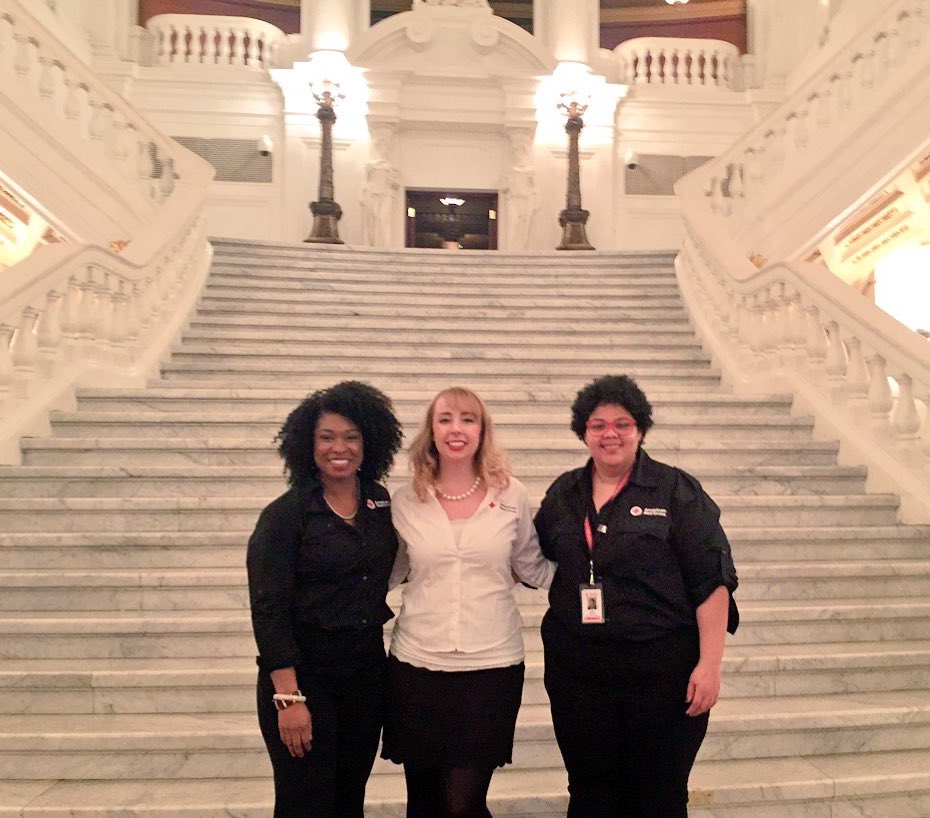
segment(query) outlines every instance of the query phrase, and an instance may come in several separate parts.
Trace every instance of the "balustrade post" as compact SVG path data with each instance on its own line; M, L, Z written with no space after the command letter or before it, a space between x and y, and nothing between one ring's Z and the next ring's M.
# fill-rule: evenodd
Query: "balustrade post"
M897 444L898 457L909 466L922 466L926 464L926 460L919 446L914 444L919 438L919 433L921 422L913 392L913 384L911 376L901 373L895 379L898 385L898 395L891 416L891 426L892 434Z
M821 324L818 307L813 304L805 308L805 344L807 359L812 366L819 369L825 362L827 351L827 338L823 325Z
M760 297L757 293L752 300L750 331L750 344L753 354L754 359L759 360L764 356L766 340L765 337L765 309Z
M845 340L848 357L847 370L845 380L845 387L847 403L856 420L862 420L868 407L869 378L865 363L860 339L854 336Z
M82 293L76 276L72 275L69 279L67 289L62 300L60 322L62 337L62 358L67 363L73 361L77 355L80 336L80 316Z
M95 100L90 100L89 104L92 110L89 126L89 135L92 140L103 141L110 132L113 109L109 103L102 102Z
M894 404L892 393L888 381L886 360L882 355L875 354L868 359L867 364L869 373L868 406L873 432L881 439L888 437L889 429L889 414Z
M10 395L13 381L13 366L11 352L11 342L14 331L13 327L4 324L0 324L0 406L2 406L2 402Z
M61 351L61 329L59 321L59 310L62 299L62 294L52 289L47 295L45 308L39 317L36 332L36 338L38 350L38 356L43 375L49 376L54 369Z
M40 96L44 99L51 99L55 97L63 70L63 66L61 62L55 59L40 56L39 60L41 67L40 78L38 88Z
M825 361L825 369L831 394L835 403L841 403L845 396L843 387L847 366L846 351L840 336L838 325L836 321L829 321L826 327L826 331L828 343Z
M21 321L11 342L10 353L14 376L20 397L27 397L31 393L37 373L38 349L34 330L38 314L37 310L30 306L23 309L21 316Z
M33 62L33 55L37 50L38 46L38 42L34 37L18 34L14 34L14 40L16 44L13 61L13 68L16 73L25 76L29 74L31 70Z
M65 77L64 81L67 89L63 110L66 118L78 122L87 106L86 97L89 88L85 83Z
M159 182L159 192L162 199L169 197L174 189L175 183L174 160L169 156L162 160L162 173Z

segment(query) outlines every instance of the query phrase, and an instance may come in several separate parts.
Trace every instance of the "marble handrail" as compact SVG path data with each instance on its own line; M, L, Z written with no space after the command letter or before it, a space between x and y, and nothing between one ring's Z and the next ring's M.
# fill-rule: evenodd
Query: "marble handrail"
M930 0L885 0L886 12L789 96L784 102L723 154L679 182L680 196L696 202L708 196L710 206L729 222L729 229L749 255L780 258L793 238L783 233L783 245L773 236L772 221L782 212L798 212L800 204L823 191L823 185L814 177L817 168L830 161L850 135L870 129L895 132L882 119L883 110L896 95L908 94L908 88L925 81L930 71Z
M254 69L268 69L271 65L272 53L276 43L286 37L281 29L264 21L245 17L231 16L184 14L163 14L154 16L147 21L146 28L155 40L155 64L160 65L202 65L237 66Z
M734 388L750 391L792 390L798 409L816 414L820 433L840 438L842 458L869 466L869 490L892 491L901 497L900 517L906 522L930 523L930 343L897 322L819 264L783 260L793 237L779 234L776 206L801 211L800 218L811 218L811 204L819 199L801 173L813 164L836 168L840 178L851 157L841 146L872 127L884 127L880 115L889 105L900 111L926 106L930 5L929 0L904 0L888 4L887 12L728 152L679 181L676 188L688 237L676 261L676 272L697 329ZM826 155L816 146L830 129L839 132ZM770 243L757 251L762 236Z
M33 161L26 164L21 151L16 158L21 184L32 194L62 183L54 171L77 167L76 179L88 185L87 195L118 188L109 206L125 208L117 223L126 231L111 247L75 240L68 225L69 213L59 214L67 241L44 248L2 272L0 289L0 461L18 462L18 438L30 430L43 427L49 406L67 400L77 383L145 382L172 343L195 300L208 269L211 251L205 235L203 209L213 169L159 131L72 53L17 0L0 0L0 99L9 117L24 125L23 132L42 136L27 146ZM101 216L100 233L117 222ZM68 203L79 212L83 201L76 195ZM8 139L21 132L10 130Z
M620 81L630 86L639 85L736 89L740 81L741 69L741 57L738 47L722 40L660 37L643 37L624 41L613 50L621 68Z

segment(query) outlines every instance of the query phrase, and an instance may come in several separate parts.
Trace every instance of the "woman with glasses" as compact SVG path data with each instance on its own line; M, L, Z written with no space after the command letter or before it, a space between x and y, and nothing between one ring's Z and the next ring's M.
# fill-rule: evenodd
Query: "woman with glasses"
M376 756L383 718L386 661L382 625L393 616L385 598L398 545L392 522L388 491L378 482L388 474L403 437L388 398L372 386L350 380L312 394L290 413L277 437L291 488L262 511L248 545L247 562L253 629L258 649L257 716L274 772L275 818L363 818L366 784Z
M413 483L394 494L392 514L401 542L395 576L406 576L402 606L393 631L389 662L389 703L381 756L403 765L407 787L407 818L490 818L485 799L494 769L510 762L524 675L522 622L513 594L514 576L534 586L548 587L555 567L540 552L525 486L511 477L505 454L495 443L491 416L476 393L458 386L439 393L429 407L422 427L409 449Z
M545 679L556 736L567 769L570 799L567 818L683 818L687 817L688 779L720 690L725 632L734 630L739 619L731 594L738 584L728 542L719 522L719 509L692 475L652 459L641 446L652 423L652 406L634 381L627 376L604 376L580 389L572 408L571 428L589 449L587 465L565 473L550 486L535 519L543 553L558 565L542 627L545 656Z

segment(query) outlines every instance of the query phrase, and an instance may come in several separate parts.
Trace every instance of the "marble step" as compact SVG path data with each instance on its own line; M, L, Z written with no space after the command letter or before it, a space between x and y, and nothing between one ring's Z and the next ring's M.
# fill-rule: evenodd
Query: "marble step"
M837 818L930 817L930 750L907 751L819 756L794 759L702 761L700 757L690 777L690 818ZM124 779L116 781L20 780L4 782L9 785L0 799L0 814L11 814L21 818L73 818L73 804L82 804L82 814L96 818L230 818L267 818L272 808L271 778L253 773L253 777L217 780L174 780ZM519 770L508 767L495 771L489 794L489 807L495 816L521 818L564 818L567 805L565 773L560 769ZM397 818L403 814L406 793L400 771L387 771L369 779L365 809L367 818Z
M157 568L241 568L244 558L244 549L251 527L219 531L79 532L0 532L0 570L59 570L118 569L139 570ZM727 530L741 575L747 565L770 562L845 561L930 560L930 527L908 526L739 527L730 525Z
M255 664L249 657L234 659L6 659L0 671L0 714L99 714L249 712L254 708ZM730 647L724 657L722 698L849 694L901 690L930 690L930 641L898 641L877 643ZM527 653L523 701L527 705L548 703L543 681L543 657L539 651Z
M668 287L654 291L645 286L630 292L624 285L607 292L585 292L576 287L560 292L550 292L529 286L530 292L511 292L496 288L489 292L472 288L458 291L453 287L410 287L391 284L389 288L354 287L340 283L321 287L319 279L297 281L290 287L248 286L229 286L216 283L211 278L201 293L199 303L217 306L227 304L245 304L253 311L274 310L281 305L304 305L314 308L351 305L353 309L368 307L394 307L399 315L414 311L430 312L453 310L459 315L474 310L493 310L505 313L513 310L532 314L538 310L566 314L592 313L604 316L620 311L660 310L673 314L683 312L683 305L676 288Z
M10 611L0 613L0 658L6 659L251 657L255 652L249 616L241 606L223 610L128 611ZM858 598L817 601L741 601L741 626L730 643L741 646L918 640L930 640L930 601L925 598L886 597L876 600ZM524 624L523 637L528 652L541 650L538 628L546 605L521 605Z
M604 268L612 271L642 267L669 272L675 253L649 251L643 252L596 251L584 253L584 264L578 264L559 253L524 253L459 251L455 253L418 249L384 251L358 247L321 248L304 245L265 243L240 244L224 239L214 243L214 264L242 267L253 265L265 270L277 265L337 271L362 266L375 270L414 269L437 274L458 273L479 274L489 271L511 274L526 274L554 270L558 275L586 274L596 279Z
M237 378L262 376L275 378L279 384L282 378L327 375L332 381L347 378L364 379L421 376L428 378L442 378L446 381L505 380L515 376L520 377L543 370L538 376L538 382L583 385L585 377L579 378L579 372L603 372L604 359L597 356L548 362L527 358L483 358L463 353L459 357L385 358L368 354L362 349L339 351L320 359L310 356L293 358L285 351L278 355L202 353L188 347L174 353L170 361L160 367L165 378L186 374L198 377L210 376L228 381ZM653 363L649 359L631 362L623 368L629 375L646 383L663 379L697 388L702 385L712 389L719 384L719 376L707 357L696 357L692 360L682 359Z
M106 569L91 567L75 570L30 570L24 567L14 571L0 570L0 611L156 611L230 609L246 609L248 605L246 572L243 567L227 568ZM930 596L930 560L888 560L878 563L859 562L749 563L739 566L739 601L821 601L851 598L910 598ZM518 601L541 603L535 596L517 593Z
M22 439L23 464L36 466L89 465L120 465L134 467L143 462L150 466L247 465L281 466L271 437L254 439L232 438L84 438L36 437ZM676 444L676 448L663 448L650 434L648 450L658 459L691 472L699 472L705 467L801 464L827 466L835 463L838 444L834 441L736 441L725 446L713 440L695 440ZM508 445L508 454L517 475L528 465L546 465L553 475L585 463L585 451L579 441L566 446L541 439L529 446Z
M249 328L197 322L184 332L184 343L209 344L224 343L230 346L261 347L280 344L358 344L367 338L385 345L409 344L418 356L426 348L442 345L463 349L491 349L511 351L529 348L545 351L565 350L569 343L574 350L595 349L602 353L605 349L619 355L641 350L700 349L691 332L671 333L657 337L645 328L615 332L607 337L593 333L585 335L552 332L541 336L538 331L512 331L503 336L475 330L471 332L449 328L425 329L413 326L369 329L336 327L281 327Z
M533 335L564 338L567 342L577 337L595 336L633 338L648 332L658 338L670 335L682 336L694 341L694 332L683 316L672 319L665 315L659 317L625 316L621 324L611 317L586 316L584 321L571 322L564 319L535 316L531 318L510 315L503 321L499 315L474 316L458 321L454 315L440 318L429 315L401 315L387 311L383 314L344 315L328 312L288 315L242 311L236 312L199 307L189 323L193 327L230 327L262 330L270 328L285 332L302 329L334 329L364 332L388 330L455 331L467 334L478 333L492 333L503 340L516 336Z
M418 322L418 312L427 312L431 318L441 318L453 324L465 324L472 329L471 318L492 318L502 325L518 318L534 323L538 318L585 324L586 319L620 322L633 318L668 322L674 320L686 322L689 316L681 306L653 306L650 300L641 300L634 305L598 308L553 306L496 306L492 303L435 305L410 301L375 299L373 303L354 303L353 299L343 298L321 303L301 302L290 299L275 300L263 299L252 300L247 295L237 298L219 298L204 294L198 302L198 314L232 314L290 316L311 316L322 314L329 316L343 316L348 324L355 326L355 316L392 317L396 322L406 320L412 325Z
M616 288L605 292L581 285L569 276L541 279L533 275L521 276L510 270L503 277L500 272L480 274L472 271L467 278L418 272L412 274L392 270L388 272L341 270L336 281L325 272L282 268L260 269L237 269L231 265L213 265L205 292L226 291L323 293L382 294L460 294L466 299L496 297L557 298L598 300L637 299L654 296L680 298L677 283L672 274L640 269L620 270L615 273Z
M26 777L72 779L107 779L134 778L143 771L152 778L245 778L269 767L253 712L197 714L0 715L0 778ZM841 696L776 697L721 700L716 707L701 753L702 761L745 759L794 758L844 752L845 747L856 746L863 752L923 750L930 735L930 704L925 691L893 691ZM553 735L548 705L524 705L518 715L513 769L559 768L561 760ZM394 764L378 759L372 774L395 773Z
M139 466L130 468L113 466L0 466L0 497L165 497L181 495L191 497L270 496L284 491L285 483L281 465L273 466L205 466L169 467ZM850 494L863 491L867 471L858 467L822 466L759 466L720 468L707 466L695 475L710 494L771 495L809 494ZM519 478L534 496L541 497L557 474L547 465L539 464L522 468ZM409 481L405 459L401 455L385 485L393 492Z
M475 275L494 273L501 275L530 275L550 272L562 278L576 273L597 279L604 271L631 270L642 268L670 273L676 253L655 251L643 252L595 251L584 254L584 265L559 253L525 253L460 251L453 254L428 250L377 250L359 247L340 247L335 254L313 247L309 253L306 245L275 245L263 243L251 246L215 244L213 262L216 267L253 267L262 270L278 267L318 269L337 273L358 268L383 272L397 267L402 270L416 270L437 275L456 273Z
M0 527L7 531L93 531L97 526L112 531L178 530L187 531L252 526L260 510L275 496L272 492L262 497L130 497L0 498ZM719 495L714 498L722 510L721 520L724 527L731 525L892 525L896 520L898 500L894 495L821 495L747 496Z
M437 362L488 361L497 364L516 362L535 366L576 361L581 365L593 366L594 360L603 360L606 349L623 360L625 366L645 363L686 366L694 363L706 365L710 359L696 344L689 347L653 347L643 344L634 344L616 348L594 348L585 356L578 347L561 345L555 349L525 343L503 346L499 344L443 346L389 343L373 335L377 340L368 345L356 332L354 341L329 348L326 357L335 360L399 361L406 359L418 362L430 361ZM172 349L172 361L180 361L194 356L209 357L217 361L248 359L269 363L311 358L320 354L320 343L281 339L269 344L257 344L253 342L213 341L193 341L186 338L183 343Z
M326 385L319 381L299 388L238 389L219 386L190 387L160 381L145 389L79 389L76 396L78 408L93 411L119 411L134 410L157 411L260 411L274 413L282 419L311 389ZM687 411L691 416L740 414L787 415L792 403L790 396L778 395L743 397L725 393L701 390L693 392L658 392L649 395L656 418L662 418L666 412ZM567 425L570 415L570 406L575 397L576 389L518 389L499 383L489 385L481 392L492 413L534 410L549 417L557 416ZM422 415L432 395L421 387L394 384L386 386L397 411L409 410Z
M148 412L144 411L102 412L83 410L75 412L52 412L50 418L53 434L62 437L94 438L143 436L172 438L213 437L274 438L283 421L282 415L244 410L217 412ZM648 434L649 447L669 448L691 439L704 439L723 434L730 440L781 440L808 441L813 429L813 419L809 417L735 415L712 417L690 417L683 413L670 412L656 419L656 425ZM499 413L494 418L495 430L503 446L528 445L542 436L552 444L558 443L567 447L578 441L564 418L552 419L531 414ZM424 411L404 410L397 412L408 440L413 439L422 422Z

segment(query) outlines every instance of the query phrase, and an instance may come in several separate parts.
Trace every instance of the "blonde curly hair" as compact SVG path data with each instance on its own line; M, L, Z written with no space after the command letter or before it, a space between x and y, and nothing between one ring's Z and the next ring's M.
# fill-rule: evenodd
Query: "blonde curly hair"
M421 501L425 501L430 488L436 485L440 466L438 452L435 445L432 428L436 405L440 398L445 398L462 410L467 409L475 412L480 422L480 434L478 448L474 458L477 472L490 488L504 489L508 484L511 474L509 460L504 450L495 442L492 419L484 402L475 392L465 387L456 386L440 391L431 402L420 430L409 447L409 463L414 491Z

